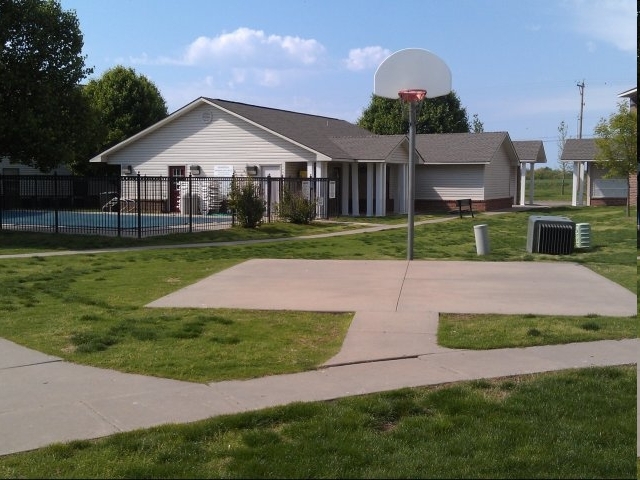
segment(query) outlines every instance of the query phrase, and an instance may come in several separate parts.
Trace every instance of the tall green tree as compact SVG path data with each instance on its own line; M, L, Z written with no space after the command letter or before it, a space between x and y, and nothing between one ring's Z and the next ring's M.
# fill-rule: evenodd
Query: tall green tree
M452 91L448 95L425 100L420 103L417 113L416 133L420 134L433 133L465 133L471 131L466 109L462 107L458 96ZM408 106L399 100L389 99L372 95L371 102L357 122L358 125L377 134L407 134L409 127Z
M594 130L596 147L596 154L595 159L598 166L606 170L605 176L609 178L625 177L627 182L627 217L629 213L630 197L629 177L636 174L638 161L637 152L637 110L629 108L626 102L619 102L617 112L611 114L607 119L601 118Z
M79 145L84 141L84 121L86 113L85 99L81 94L79 84L86 76L92 74L92 69L85 67L85 58L82 54L83 38L75 12L63 10L57 0L0 0L0 157L8 157L12 163L21 163L47 171L61 164L69 164L75 161Z
M102 138L96 148L96 154L122 141L159 121L167 116L167 107L165 101L156 85L145 76L137 74L134 69L121 66L117 66L106 71L100 78L92 80L84 87L84 92L92 108L98 116Z

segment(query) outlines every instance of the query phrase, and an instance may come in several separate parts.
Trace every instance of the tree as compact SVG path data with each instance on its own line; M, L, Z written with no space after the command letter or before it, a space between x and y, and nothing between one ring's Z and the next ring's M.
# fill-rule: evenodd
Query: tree
M83 143L86 103L80 92L79 84L93 69L85 67L85 57L81 55L83 39L75 12L63 11L57 0L0 0L0 108L0 157L8 157L12 163L21 163L47 171L61 164L69 164L75 162L77 147Z
M452 90L448 95L425 100L419 105L417 114L416 133L420 134L433 133L443 133L470 132L470 127L466 109L461 107L460 100ZM376 134L406 134L409 129L408 107L399 100L389 99L372 94L371 102L357 122L358 125Z
M561 191L561 195L564 195L566 174L572 171L572 167L570 162L564 162L560 161L564 147L566 143L568 128L567 124L563 120L558 127L558 144L557 142L558 150L558 161L562 175Z
M167 116L167 107L165 101L157 87L145 75L138 75L133 69L117 66L105 72L99 79L91 80L84 89L84 93L89 103L98 116L102 136L94 154L101 152L154 124Z
M474 114L473 117L472 123L473 129L473 133L483 133L484 131L484 124L479 119L478 114Z
M629 217L630 193L629 176L636 174L638 161L637 152L637 110L631 110L625 102L619 102L617 112L610 115L608 119L601 118L594 130L596 147L595 159L597 166L606 170L605 178L618 177L625 177L627 184L627 193L626 212Z

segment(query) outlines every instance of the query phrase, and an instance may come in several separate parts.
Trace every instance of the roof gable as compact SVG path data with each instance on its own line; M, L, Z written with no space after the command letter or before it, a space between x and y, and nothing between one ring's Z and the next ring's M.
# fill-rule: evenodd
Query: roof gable
M514 141L512 142L521 163L546 163L547 161L546 155L542 141L536 140L531 141Z
M416 135L416 148L427 164L489 164L498 150L505 144L509 156L515 164L518 157L507 132L484 132L482 133L462 133L424 134Z
M594 161L596 153L596 145L594 139L567 139L564 146L560 160L564 162L575 161Z
M257 125L312 150L323 154L330 158L352 158L333 141L331 137L349 136L354 137L370 137L373 133L347 121L333 118L307 114L216 99L205 98L206 101Z
M369 131L349 122L333 118L294 112L204 97L200 97L176 111L164 119L123 141L90 160L92 162L104 161L107 156L174 121L195 108L205 103L227 112L316 153L323 155L330 159L334 158L355 159L342 149L330 137L342 136L363 137L373 135Z
M371 135L369 136L345 137L331 137L331 140L335 143L352 158L364 161L385 161L390 157L396 148L403 144L407 144L408 149L408 138L404 135Z

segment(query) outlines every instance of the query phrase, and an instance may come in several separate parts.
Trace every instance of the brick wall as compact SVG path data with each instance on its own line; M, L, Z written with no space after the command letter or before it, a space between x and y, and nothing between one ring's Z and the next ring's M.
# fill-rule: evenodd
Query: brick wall
M627 201L626 198L592 198L590 202L591 206L626 206Z
M631 174L629 177L629 183L630 201L630 205L637 205L638 193L638 179L637 174Z
M445 212L458 211L456 200L429 200L415 199L415 211L421 213ZM513 198L504 198L502 199L478 200L472 200L472 208L474 212L492 211L510 208L513 206Z

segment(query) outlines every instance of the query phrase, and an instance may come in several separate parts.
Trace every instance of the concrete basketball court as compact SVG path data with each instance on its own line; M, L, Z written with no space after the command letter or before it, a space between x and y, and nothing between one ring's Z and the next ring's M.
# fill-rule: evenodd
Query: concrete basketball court
M421 312L568 315L635 316L637 312L636 294L580 265L566 262L525 262L354 260L253 259L234 266L150 303L149 307L237 308L246 309L324 311Z

